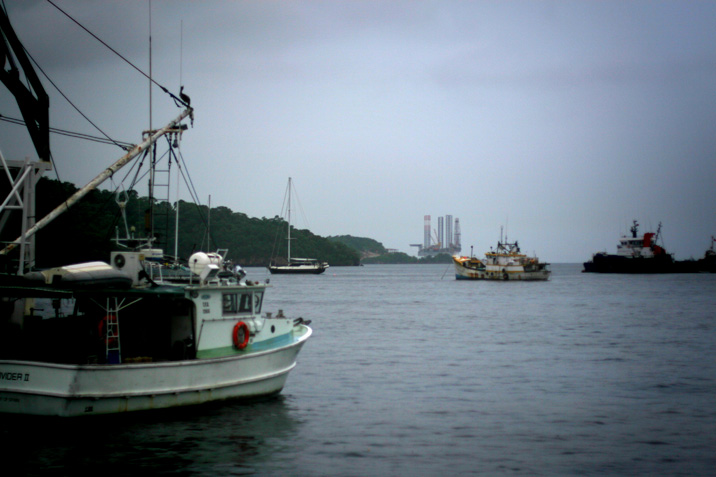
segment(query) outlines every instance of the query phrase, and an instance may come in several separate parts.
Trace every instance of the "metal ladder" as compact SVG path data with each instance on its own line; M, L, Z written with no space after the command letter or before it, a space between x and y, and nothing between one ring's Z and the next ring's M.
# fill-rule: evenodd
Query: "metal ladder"
M152 218L149 232L154 236L157 232L162 239L158 245L163 248L168 246L169 228L169 221L174 212L172 210L170 206L170 183L171 169L174 164L177 169L180 165L176 150L179 146L178 140L181 135L182 129L180 128L170 129L167 137L168 143L168 149L166 153L166 158L156 158L156 148L151 151L151 168L149 190L153 217ZM163 168L158 168L158 164L165 159L165 164ZM156 207L159 203L162 206Z
M106 351L105 356L108 364L121 364L121 351L119 325L118 315L119 309L116 303L116 299L114 299L115 305L112 309L110 306L110 298L107 298L107 311L105 327L105 337Z

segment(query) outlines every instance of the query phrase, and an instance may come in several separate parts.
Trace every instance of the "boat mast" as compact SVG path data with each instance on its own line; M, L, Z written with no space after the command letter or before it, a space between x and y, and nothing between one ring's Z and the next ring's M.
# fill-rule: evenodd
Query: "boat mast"
M174 256L175 260L178 260L179 226L179 218L180 206L179 202L180 196L180 169L177 157L176 199L175 222L175 231L174 236L175 240L174 247ZM180 66L179 70L180 84L180 94L183 81L182 80L183 43L183 19L180 23Z
M287 212L288 226L287 239L288 243L287 248L288 251L287 256L288 263L290 263L291 253L291 236L290 232L291 226L291 187L292 189L291 177L289 177L288 186L288 208Z
M156 157L156 145L152 145L149 174L148 195L149 202L148 221L145 225L147 234L150 239L154 239L154 187L155 179ZM149 131L152 131L152 82L152 13L151 0L148 1L149 12L149 36L148 40L149 56L149 73L148 77L149 95Z
M179 169L177 166L177 181L176 200L175 223L175 234L174 255L175 259L178 259L178 252L179 230L179 210L180 206L179 201L179 188L180 180L179 173Z

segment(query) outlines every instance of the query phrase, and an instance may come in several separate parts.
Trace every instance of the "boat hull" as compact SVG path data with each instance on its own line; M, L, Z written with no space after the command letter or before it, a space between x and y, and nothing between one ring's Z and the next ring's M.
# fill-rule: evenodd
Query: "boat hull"
M73 416L107 414L195 405L221 400L258 397L279 393L285 384L288 374L295 366L298 353L312 332L309 327L300 324L291 343L274 348L263 348L259 351L219 358L201 359L155 363L144 363L113 365L69 365L17 360L0 360L0 412L8 413L53 416Z
M583 264L586 273L638 274L656 274L679 273L695 273L703 271L708 271L702 265L701 261L690 260L686 261L676 261L672 259L671 255L660 255L646 258L636 257L627 257L618 255L598 253L593 256L592 260Z
M270 266L269 269L270 273L275 274L320 274L325 273L326 267L302 266Z
M492 271L486 270L471 270L456 264L456 280L480 280L503 281L544 281L549 280L551 271L543 270L533 272L529 272L522 270L504 270L506 271L496 270Z

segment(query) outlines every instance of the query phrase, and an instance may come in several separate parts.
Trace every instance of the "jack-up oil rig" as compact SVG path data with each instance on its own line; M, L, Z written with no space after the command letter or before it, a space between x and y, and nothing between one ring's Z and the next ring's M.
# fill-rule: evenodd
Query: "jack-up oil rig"
M440 254L446 254L453 255L461 252L461 236L459 220L458 218L453 219L452 215L447 215L444 217L438 217L438 226L436 231L431 228L431 215L424 215L424 244L411 244L410 247L418 247L418 256L424 257L434 256Z

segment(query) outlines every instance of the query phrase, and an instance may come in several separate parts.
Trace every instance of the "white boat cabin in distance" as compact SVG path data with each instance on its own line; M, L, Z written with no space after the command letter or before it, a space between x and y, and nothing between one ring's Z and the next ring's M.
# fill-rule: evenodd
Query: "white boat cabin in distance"
M499 240L496 250L485 253L485 258L481 260L475 257L453 256L453 260L456 273L456 280L486 280L509 281L544 281L549 279L551 271L548 263L540 262L537 257L529 257L522 253L517 242L511 243Z

